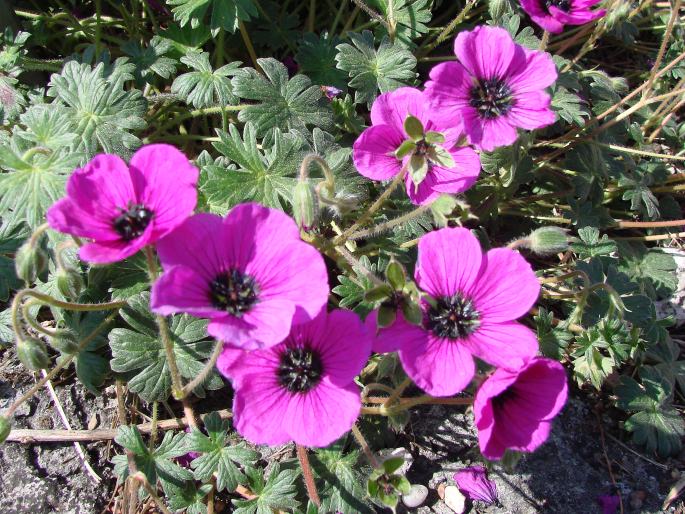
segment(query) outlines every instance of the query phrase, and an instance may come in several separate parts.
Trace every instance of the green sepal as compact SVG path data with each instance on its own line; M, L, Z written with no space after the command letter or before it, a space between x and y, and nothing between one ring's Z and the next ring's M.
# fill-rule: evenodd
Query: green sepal
M401 457L394 457L384 460L382 463L383 471L388 474L392 474L399 469L404 463L404 459Z
M395 151L395 157L399 160L403 159L403 158L411 153L416 149L416 145L413 141L409 140L405 140Z
M0 444L4 442L10 434L11 430L11 426L10 422L8 418L4 416L0 416Z
M392 287L396 291L401 291L404 287L406 280L406 273L402 265L398 262L392 259L386 268L385 274L387 279Z
M419 305L414 302L410 300L405 298L405 300L401 306L403 316L407 322L416 325L421 325L423 320L423 313Z
M364 300L368 302L373 302L382 301L387 299L393 295L393 291L391 287L386 284L382 284L365 292L364 296Z
M445 142L445 137L442 133L434 131L428 131L425 135L424 139L426 143L433 144L441 144Z
M419 184L424 180L428 172L428 162L425 156L420 156L415 154L411 156L408 167L408 171L410 175L415 188L418 188Z
M378 328L384 328L389 326L393 324L396 318L396 308L392 306L386 305L381 305L378 311L377 320L377 324Z
M446 169L450 169L455 166L455 162L452 156L446 149L441 146L432 146L428 151L428 156L431 161Z
M398 491L403 494L408 494L411 490L411 485L409 481L403 476L399 475L394 475L396 476L391 477L390 482L395 488Z
M404 122L404 128L405 132L414 142L418 142L424 139L424 128L422 122L417 118L412 115L408 115Z
M17 355L23 365L32 371L37 371L49 367L50 361L45 344L41 340L34 338L26 338L28 339L18 341L16 349Z

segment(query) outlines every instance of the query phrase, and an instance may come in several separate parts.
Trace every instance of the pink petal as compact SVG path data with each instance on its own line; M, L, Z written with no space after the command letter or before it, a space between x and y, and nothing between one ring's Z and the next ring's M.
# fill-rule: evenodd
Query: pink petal
M482 260L482 253L479 242L471 232L464 228L445 228L428 233L420 238L418 246L418 257L415 273L415 278L420 288L435 297L452 296L457 293L468 295L473 289L479 274Z
M288 336L296 307L290 301L277 299L265 300L260 300L241 317L237 317L227 314L221 317L214 317L208 327L208 334L222 341L247 350L252 350L272 347L280 343Z
M353 144L353 161L360 174L370 179L382 181L392 179L401 169L401 162L393 154L406 138L400 129L387 125L375 125L364 130Z
M517 69L511 70L512 75L507 81L513 90L518 103L519 93L539 92L550 86L556 81L558 76L555 63L550 55L546 52L536 51L525 49L525 59Z
M278 385L275 371L271 373L255 373L250 375L250 379L242 382L235 392L233 403L234 427L243 437L255 444L265 444L273 446L284 444L293 440L286 430L283 422L289 407L289 393Z
M303 335L309 335L312 347L319 350L325 363L326 373L326 381L342 386L351 383L360 372L370 357L372 344L370 335L358 315L351 311L336 309L327 314L318 317L325 318L325 322L320 333L310 335L307 329L314 323L294 327L293 331L297 331L301 326Z
M343 387L338 387L323 381L308 393L288 395L287 408L281 420L284 429L290 436L292 440L301 445L311 447L326 447L338 439L352 428L359 415L361 407L361 400L359 387L353 383L349 383Z
M573 25L582 25L603 17L607 12L603 9L599 9L595 11L588 11L581 10L573 12L565 12L552 5L549 9L551 15L561 23Z
M161 277L154 283L151 293L150 307L155 312L162 315L168 315L179 312L186 312L199 317L207 317L223 315L223 312L213 308L210 299L210 292L209 283L204 276L200 275L193 269L183 266L176 266L163 273Z
M140 203L154 212L153 222L155 226L153 240L165 235L178 226L191 214L197 203L197 183L199 172L197 168L192 165L186 156L173 146L166 144L151 144L144 146L134 154L130 162L130 172L137 198Z
M456 37L454 50L459 60L472 75L479 79L504 78L514 56L517 46L508 32L504 28L480 25L470 31L462 31Z
M111 223L116 216L131 203L136 204L137 200L131 179L128 166L120 157L110 154L101 154L94 157L84 168L75 170L69 178L66 188L67 196L83 211L98 219L104 224Z
M372 350L377 353L386 353L398 351L403 347L405 343L414 344L422 344L427 336L426 331L420 327L409 323L405 320L401 312L397 312L396 319L393 324L385 328L377 329L377 311L374 311L368 315L366 325L368 327L372 327L372 334L376 334L373 340L372 346Z
M497 248L489 251L485 256L483 269L473 290L472 298L483 322L497 323L514 320L526 314L536 301L539 295L540 285L538 280L530 265L518 252L505 248Z
M113 218L117 216L115 212L111 218L95 217L88 212L84 211L68 196L59 200L48 209L47 214L47 221L51 228L60 232L88 238L100 241L116 241L121 239L121 235L113 228Z
M538 342L536 334L527 327L516 322L492 323L485 322L480 325L477 330L464 341L464 345L477 357L494 366L516 370L521 368L533 357L538 353Z
M518 134L515 127L508 121L507 116L501 116L490 119L481 119L481 126L482 134L479 141L472 141L483 150L489 152L498 147L511 145L517 140ZM471 133L468 134L471 138Z
M537 25L553 34L558 34L563 31L564 25L551 16L543 6L543 2L539 0L519 0L523 9Z
M408 115L410 114L422 121L425 127L429 120L427 105L426 99L421 91L415 88L409 87L402 87L393 91L381 94L375 101L372 106L371 113L371 121L374 126L381 125L388 125L404 133L403 126Z
M551 103L549 95L543 92L531 92L518 95L515 103L505 117L510 124L520 128L531 130L544 127L553 124L556 120L556 115L549 107Z
M280 358L280 353L278 348L271 348L259 350L247 350L224 343L222 352L217 362L217 368L222 375L231 380L235 389L241 386L243 380L249 380L250 374L269 375L275 375L279 366Z
M440 339L425 331L425 335L422 339L414 338L405 340L399 352L400 359L405 371L419 387L432 396L450 396L462 391L471 383L475 370L475 366L472 356L463 344L458 340Z
M157 244L157 250L162 266L166 270L174 266L181 265L192 269L203 276L208 283L216 277L220 272L225 271L224 261L226 253L221 236L223 223L222 218L216 215L207 213L201 213L190 217L170 234L162 239Z
M152 226L150 223L141 237L128 241L121 239L114 241L97 241L86 244L79 249L79 257L85 261L97 264L106 264L121 261L135 254L150 242L152 231Z
M466 127L462 119L464 109L473 109L469 107L470 92L473 85L473 78L460 62L446 62L434 66L430 72L430 81L427 82L424 94L429 104L431 117L439 125L441 129Z
M550 420L561 411L567 400L568 389L566 372L563 367L558 361L542 358L537 358L532 360L521 373L516 383L517 398L510 402L512 406L520 411L524 411L530 416L540 419Z

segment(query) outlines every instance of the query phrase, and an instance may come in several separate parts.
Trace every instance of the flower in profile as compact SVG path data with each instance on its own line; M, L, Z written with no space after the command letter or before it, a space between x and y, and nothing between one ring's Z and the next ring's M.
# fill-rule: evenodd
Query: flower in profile
M533 358L523 367L516 371L501 368L495 371L480 387L475 396L473 407L481 453L488 459L496 460L502 457L506 449L528 452L532 452L547 440L552 424L552 419L563 409L567 396L567 378L564 368L559 362L544 358Z
M278 445L291 441L310 447L325 447L349 431L360 413L361 403L360 389L354 382L370 355L371 340L359 317L351 311L335 310L329 313L323 312L311 322L293 327L288 337L279 345L266 349L248 352L226 345L217 363L220 372L232 380L235 391L233 406L234 426L243 437L256 444Z
M472 30L460 32L455 41L455 51L458 61L438 64L430 71L430 80L426 84L426 93L432 109L441 117L441 123L451 126L463 126L470 143L490 152L496 147L510 145L517 140L517 128L532 130L552 124L555 120L555 114L550 108L551 98L544 90L557 79L556 67L550 55L544 52L529 50L515 43L507 31L501 27L479 26Z
M527 313L539 295L540 285L531 267L519 253L506 248L495 248L483 254L477 238L464 228L444 228L424 235L419 242L415 279L419 288L430 296L422 301L423 320L420 326L408 323L399 311L393 325L379 330L374 347L387 351L397 350L404 369L417 385L432 396L449 396L461 391L468 386L474 374L474 355L494 366L517 369L537 353L538 345L535 333L515 320Z
M308 321L316 316L326 304L329 292L327 272L323 259L316 249L300 239L299 230L293 220L281 211L252 203L235 206L225 218L210 214L198 214L189 218L171 234L160 241L157 248L164 272L152 288L151 308L162 316L181 311L211 319L207 330L213 337L239 347L251 349L273 346L284 340L290 331L291 325Z
M356 167L361 174L373 180L390 180L407 167L406 188L409 197L414 204L427 204L444 193L457 193L468 189L476 180L480 171L480 159L472 148L455 146L462 135L460 129L434 123L425 94L414 88L404 87L378 96L371 109L372 125L362 133L353 145L353 159Z
M343 91L340 89L333 86L328 86L324 85L319 87L321 88L321 89L327 99L332 101L335 98L340 95Z
M524 11L530 16L532 20L542 28L550 33L557 34L562 32L564 25L582 25L603 17L606 13L605 9L592 10L591 8L603 0L519 0Z
M110 154L100 154L93 158L84 168L75 170L69 178L66 188L67 196L51 206L47 213L47 219L50 226L57 231L93 240L80 248L79 255L83 260L95 263L109 263L122 260L134 254L143 247L154 243L175 229L191 215L197 203L196 185L199 172L178 149L166 144L153 144L144 146L134 154L128 166L120 157Z
M463 468L454 475L454 479L460 491L471 501L481 501L488 504L498 503L498 497L496 483L488 478L487 470L484 466L479 465L475 466Z

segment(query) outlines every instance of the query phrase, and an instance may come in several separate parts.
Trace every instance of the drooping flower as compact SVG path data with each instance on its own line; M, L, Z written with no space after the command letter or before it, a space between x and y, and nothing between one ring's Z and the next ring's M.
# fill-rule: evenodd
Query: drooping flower
M477 466L467 467L460 470L454 475L454 479L460 491L471 501L481 501L487 504L498 503L497 485L494 481L488 479L487 470L484 466L478 465Z
M476 180L480 171L480 159L472 148L455 146L461 136L460 129L436 123L424 93L414 88L404 87L391 92L380 95L373 104L371 111L372 126L366 129L353 144L353 159L356 167L361 174L373 180L388 180L394 178L405 167L409 168L406 177L406 190L411 201L416 204L429 203L443 193L457 193L468 189ZM417 133L408 134L407 129L408 117L412 117L421 124L415 124ZM419 162L414 173L409 165L413 155L414 162Z
M501 368L496 370L480 387L475 396L473 407L479 442L480 450L485 457L492 460L501 459L506 449L528 452L532 452L547 440L552 424L552 419L563 409L567 396L567 380L565 370L559 362L544 358L533 358L524 367L516 371Z
M397 350L404 369L419 387L432 396L449 396L461 391L470 383L474 373L473 354L491 365L517 369L538 352L538 345L535 333L515 320L527 313L538 297L540 288L539 283L531 267L519 253L506 248L495 248L483 255L477 238L464 228L445 228L424 235L419 242L415 279L419 288L432 298L422 300L423 321L421 326L408 323L399 311L393 325L379 330L374 348L384 351Z
M324 86L320 86L322 91L327 99L332 101L332 100L338 96L343 92L341 89L337 88L334 86L330 86L322 85Z
M606 13L605 9L592 10L591 8L603 0L519 0L524 11L530 16L532 20L542 28L553 34L562 33L564 25L582 25L603 17Z
M323 259L316 249L301 240L295 222L281 211L252 203L235 206L225 218L210 214L198 214L190 218L171 234L158 243L158 253L165 272L152 287L151 306L155 312L165 315L177 312L186 312L196 316L210 318L208 333L219 340L247 349L275 346L286 338L293 324L305 322L315 317L326 304L329 292L327 273Z
M166 144L151 144L143 147L134 154L128 166L120 157L110 154L100 154L93 158L84 168L75 170L68 180L66 190L67 196L51 206L47 213L48 223L54 230L93 240L80 248L79 255L83 260L95 263L109 263L122 260L134 254L143 247L154 243L178 227L194 210L197 200L196 184L199 172L178 149Z
M463 126L470 143L487 151L514 143L517 138L517 128L532 130L552 124L555 120L555 114L550 108L551 98L544 90L557 79L556 67L550 55L544 52L529 50L515 43L507 31L501 27L479 26L472 30L459 33L455 42L455 51L458 61L438 64L430 71L430 80L426 84L426 91L431 107L440 118L440 122L449 126Z
M248 352L226 345L217 363L220 372L232 380L235 391L233 406L234 426L242 436L256 444L278 445L291 441L310 447L325 447L349 431L359 415L361 406L360 390L353 380L361 371L371 352L371 340L359 317L351 311L335 310L329 313L323 312L311 322L293 327L287 339L278 345L267 349Z

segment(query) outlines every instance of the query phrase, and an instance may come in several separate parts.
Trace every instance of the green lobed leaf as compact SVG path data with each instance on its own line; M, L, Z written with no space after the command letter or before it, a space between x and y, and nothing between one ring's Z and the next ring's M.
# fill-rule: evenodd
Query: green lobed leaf
M292 469L281 470L278 463L274 463L268 474L266 481L262 478L260 470L251 470L248 474L250 489L257 497L247 500L232 500L234 507L234 514L268 514L275 510L291 510L299 507L299 503L296 498L297 492L295 481L298 477L297 471Z
M181 58L181 62L193 70L175 78L171 88L172 93L178 95L187 102L198 108L203 108L218 105L222 106L234 104L237 102L229 76L237 75L241 62L232 62L214 70L209 61L209 53L191 51Z
M209 25L213 33L216 33L220 28L232 33L238 29L240 21L248 21L258 15L257 7L252 0L168 0L168 4L172 7L174 18L182 27L189 24L193 27L199 27L203 22L206 14L210 13Z

